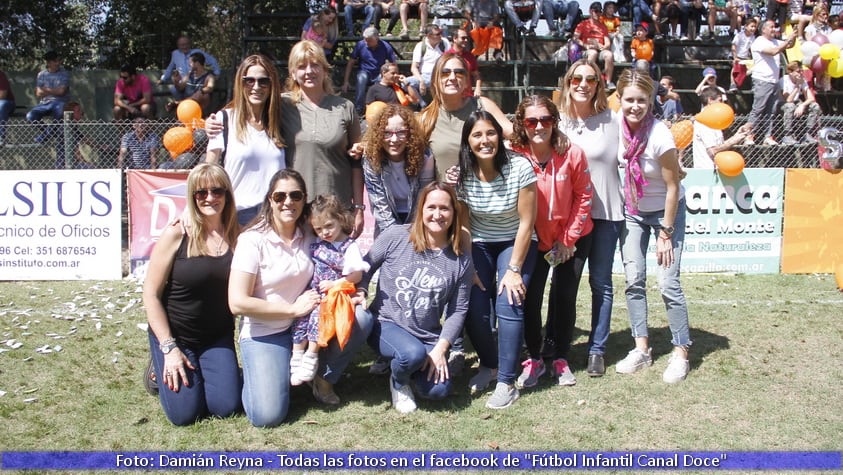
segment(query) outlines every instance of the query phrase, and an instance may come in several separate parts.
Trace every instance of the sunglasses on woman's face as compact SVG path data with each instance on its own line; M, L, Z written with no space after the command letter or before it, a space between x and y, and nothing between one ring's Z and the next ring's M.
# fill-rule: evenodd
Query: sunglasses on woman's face
M226 192L226 189L222 187L214 187L216 188L204 189L197 189L193 195L195 199L200 200L204 200L208 197L209 193L217 198L224 196Z
M463 68L443 68L441 71L443 77L449 77L452 73L458 77L463 78L467 76L467 70Z
M256 82L260 88L269 88L271 81L269 77L261 77L255 78L257 77L244 76L242 79L244 85L248 88L253 88Z
M548 115L537 118L531 117L525 118L523 122L525 126L530 129L535 129L540 122L543 128L549 128L553 126L555 122L554 117L549 115Z
M573 86L578 86L584 81L590 86L594 86L598 81L598 77L595 75L572 75L569 83Z
M296 191L286 192L279 191L273 192L270 196L273 202L278 203L282 203L286 201L289 196L290 201L297 202L304 200L304 192L297 190Z

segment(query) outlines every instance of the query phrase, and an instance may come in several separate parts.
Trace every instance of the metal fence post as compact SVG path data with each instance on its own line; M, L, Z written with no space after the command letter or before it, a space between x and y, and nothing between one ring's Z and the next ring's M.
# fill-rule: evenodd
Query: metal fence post
M64 157L57 157L57 161L63 160L65 170L66 169L71 169L73 165L73 156L75 152L75 147L73 147L71 124L74 114L72 110L63 112L63 135L62 139L64 143L63 152Z

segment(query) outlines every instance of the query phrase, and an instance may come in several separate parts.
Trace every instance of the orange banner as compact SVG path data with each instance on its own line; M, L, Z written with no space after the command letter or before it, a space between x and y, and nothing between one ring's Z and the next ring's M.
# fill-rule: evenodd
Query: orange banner
M786 169L784 217L781 272L786 274L803 273L834 273L838 266L843 265L843 195L843 176L838 169L833 172L816 169Z

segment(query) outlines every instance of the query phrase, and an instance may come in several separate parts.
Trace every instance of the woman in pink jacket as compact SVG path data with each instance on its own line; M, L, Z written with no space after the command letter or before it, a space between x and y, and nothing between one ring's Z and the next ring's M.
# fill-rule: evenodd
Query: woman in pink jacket
M556 384L566 386L574 385L576 380L567 362L567 354L572 340L576 317L576 302L579 283L590 248L592 227L591 212L592 186L587 159L581 148L570 143L558 127L559 111L549 98L535 95L527 97L519 104L513 124L512 149L530 158L537 177L537 214L535 228L539 250L534 272L527 291L524 313L524 329L529 358L522 363L523 371L516 381L516 386L522 388L535 386L546 370L541 358L542 326L541 312L547 275L552 268L550 297L545 333L557 343L550 372Z

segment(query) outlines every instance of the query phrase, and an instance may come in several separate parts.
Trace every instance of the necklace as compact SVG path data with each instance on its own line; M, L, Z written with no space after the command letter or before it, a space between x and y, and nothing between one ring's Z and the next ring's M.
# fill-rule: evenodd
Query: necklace
M223 245L225 242L224 238L220 235L218 236L219 240L216 246L215 255L217 257L222 255L222 249ZM213 236L208 236L211 237Z

